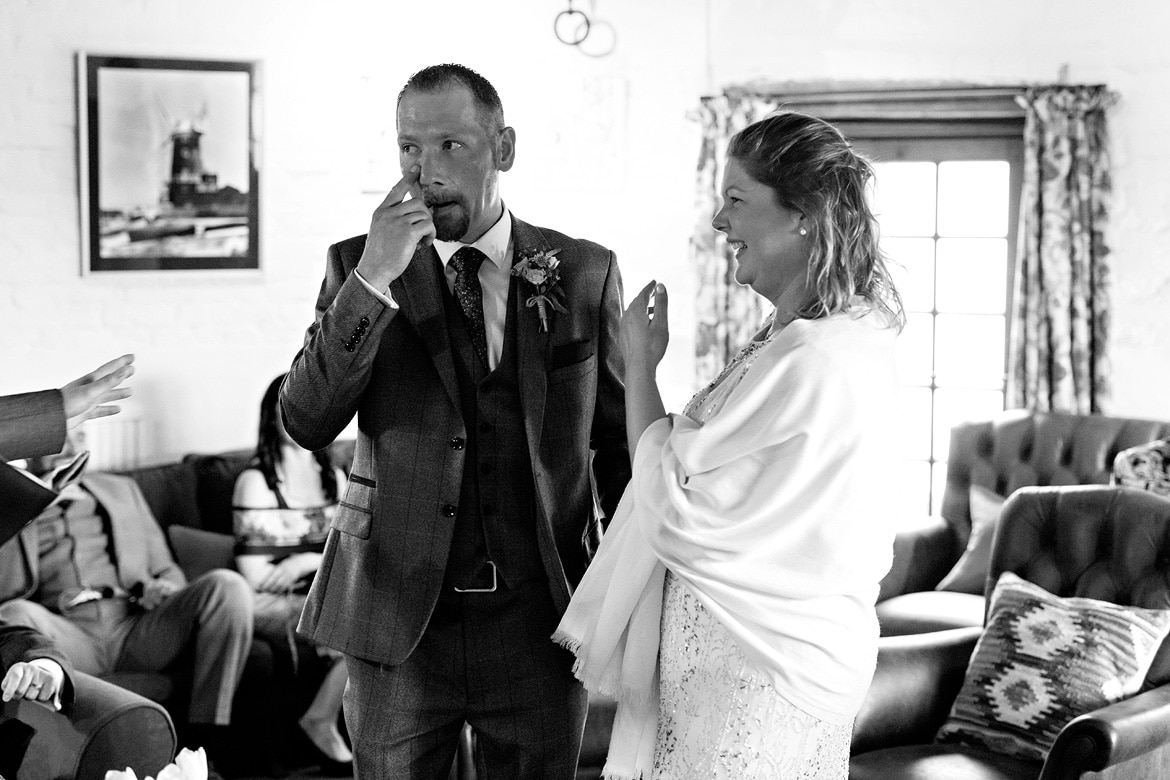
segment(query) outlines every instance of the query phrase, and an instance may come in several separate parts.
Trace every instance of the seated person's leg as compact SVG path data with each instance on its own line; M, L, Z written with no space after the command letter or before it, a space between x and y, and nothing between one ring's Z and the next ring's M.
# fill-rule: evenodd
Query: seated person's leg
M190 723L226 726L230 723L232 698L242 673L252 640L252 599L250 586L238 573L221 569L206 573L169 597L159 606L142 614L129 634L117 664L119 671L167 669L189 646L194 648L194 674L188 718Z
M341 659L334 659L334 663L326 674L309 708L299 719L299 724L318 751L328 759L336 762L345 763L352 761L352 754L338 728L338 721L342 705L342 700L348 676L345 662Z

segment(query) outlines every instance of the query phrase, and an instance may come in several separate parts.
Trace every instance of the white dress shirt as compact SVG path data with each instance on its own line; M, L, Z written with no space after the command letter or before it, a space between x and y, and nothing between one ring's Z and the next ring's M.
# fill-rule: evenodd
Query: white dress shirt
M511 270L513 265L512 222L510 211L505 207L496 223L470 245L483 252L489 262L484 262L480 265L478 276L482 289L483 307L488 355L489 371L498 365L502 353ZM450 264L450 260L458 249L469 245L458 242L435 240L433 245L444 267L448 289L453 295L456 271ZM360 281L387 306L397 310L398 306L388 291L378 291L363 277L355 271Z

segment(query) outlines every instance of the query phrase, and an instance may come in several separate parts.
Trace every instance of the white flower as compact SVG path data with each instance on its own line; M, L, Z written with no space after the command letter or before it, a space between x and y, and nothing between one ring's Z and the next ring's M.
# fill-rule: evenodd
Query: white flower
M175 762L167 765L157 774L157 780L207 780L208 772L206 754L202 747L194 751L184 747L176 757ZM132 768L128 768L124 770L108 770L105 776L105 780L139 780ZM143 780L156 780L148 776Z

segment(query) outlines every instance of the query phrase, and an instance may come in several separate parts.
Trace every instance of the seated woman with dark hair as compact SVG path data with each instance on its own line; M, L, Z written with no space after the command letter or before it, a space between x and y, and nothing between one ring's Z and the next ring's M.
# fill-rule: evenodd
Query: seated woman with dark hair
M293 648L296 627L309 585L319 565L329 524L336 507L343 474L331 461L327 451L311 452L300 447L289 438L280 419L277 401L284 374L273 379L261 403L258 442L253 462L238 477L234 487L233 508L237 567L255 591L255 630L256 634L286 639ZM348 673L340 655L323 647L318 651L332 663L308 710L299 718L299 725L325 760L346 764L352 761L352 754L337 726Z

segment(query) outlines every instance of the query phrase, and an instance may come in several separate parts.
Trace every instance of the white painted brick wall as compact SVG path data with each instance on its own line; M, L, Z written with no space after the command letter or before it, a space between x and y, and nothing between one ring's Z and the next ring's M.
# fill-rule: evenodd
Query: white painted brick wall
M142 421L145 461L158 462L189 452L248 447L253 442L258 400L270 378L288 367L311 316L328 243L364 231L378 197L362 193L366 145L378 116L390 116L399 84L415 69L439 61L464 61L496 82L519 137L517 166L502 178L505 199L520 217L604 242L618 251L629 294L656 277L673 290L672 351L661 372L672 409L690 396L692 339L686 309L695 287L686 266L697 133L686 112L719 85L753 79L951 79L978 82L1050 81L1067 61L1074 81L1107 83L1124 97L1114 116L1117 216L1109 239L1115 251L1115 413L1169 418L1170 350L1161 324L1170 282L1166 129L1170 113L1164 94L1170 63L1159 38L1170 17L1162 2L927 0L779 3L762 0L597 0L591 8L617 29L619 49L609 58L592 60L554 41L550 22L559 5L542 0L454 0L440 4L290 0L0 0L0 393L58 385L124 351L136 352L138 369L126 415ZM81 277L76 167L75 52L262 60L261 272ZM620 173L613 181L573 181L564 171L579 169L543 128L584 119L573 100L558 97L598 78L626 83L625 122L613 143L574 152ZM382 87L385 107L368 106L371 83Z

